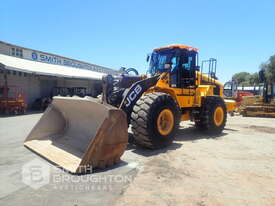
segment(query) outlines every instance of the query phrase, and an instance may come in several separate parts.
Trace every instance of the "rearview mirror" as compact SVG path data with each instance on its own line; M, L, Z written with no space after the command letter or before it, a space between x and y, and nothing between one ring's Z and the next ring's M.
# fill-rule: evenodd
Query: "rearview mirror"
M148 62L150 59L150 54L147 54L146 61Z

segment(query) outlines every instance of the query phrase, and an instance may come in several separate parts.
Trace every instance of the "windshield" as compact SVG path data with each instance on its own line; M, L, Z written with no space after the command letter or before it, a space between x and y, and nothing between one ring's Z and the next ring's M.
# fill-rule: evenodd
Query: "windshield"
M232 82L226 82L224 85L224 90L232 90Z
M151 56L149 67L149 73L152 75L157 74L155 73L161 72L165 70L165 64L171 64L171 70L176 67L179 61L179 58L174 56L174 52L168 51L170 52L158 52L154 51Z

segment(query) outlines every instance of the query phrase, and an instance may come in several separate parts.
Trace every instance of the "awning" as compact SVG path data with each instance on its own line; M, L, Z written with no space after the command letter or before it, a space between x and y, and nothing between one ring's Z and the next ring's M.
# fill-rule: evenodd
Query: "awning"
M86 79L101 80L104 73L101 73L88 70L80 69L58 65L51 64L38 62L30 60L15 57L2 54L0 54L0 63L4 65L6 69L10 70L14 70L33 74L50 76L61 77L71 78Z

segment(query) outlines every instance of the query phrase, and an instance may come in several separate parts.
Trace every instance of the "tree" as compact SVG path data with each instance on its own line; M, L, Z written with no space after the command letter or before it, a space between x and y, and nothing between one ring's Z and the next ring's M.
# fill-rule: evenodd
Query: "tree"
M267 62L262 64L261 63L260 69L264 70L265 72L266 79L271 82L275 82L275 55L271 56Z
M240 86L251 86L256 84L257 85L264 80L260 80L259 73L258 72L250 74L251 73L245 72L240 72L238 73L237 73L232 76L232 80L233 80L237 81ZM267 62L261 64L259 68L260 68L260 70L264 71L264 75L260 75L261 76L265 77L263 78L270 82L275 83L275 55L274 55L270 57Z
M234 80L238 82L238 84L242 84L246 82L246 80L247 82L250 75L248 72L240 72L235 74L234 74L232 78L232 80Z
M252 85L256 85L254 84L258 85L260 82L259 78L259 74L256 72L252 74L250 74L249 79L249 84Z

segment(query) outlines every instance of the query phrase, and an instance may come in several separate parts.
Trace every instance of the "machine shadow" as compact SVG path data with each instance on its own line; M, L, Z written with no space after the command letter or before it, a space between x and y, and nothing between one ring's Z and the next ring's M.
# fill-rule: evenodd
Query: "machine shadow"
M232 131L236 132L240 130L238 130L229 128L224 128L224 130L228 131Z
M145 157L148 157L168 152L170 150L175 150L181 147L183 145L175 142L173 143L169 146L165 148L159 149L154 150L145 148L138 145L134 142L129 141L128 145L127 146L126 150L132 150L130 151L139 155L141 155ZM133 134L129 134L129 136L131 135Z
M105 168L95 168L91 171L87 173L83 173L79 175L95 174L104 172L118 168L123 167L129 164L128 163L128 162L121 160L120 161L120 162L115 164L111 166L109 166Z
M217 139L227 135L229 134L223 131L221 134L215 135L217 134L208 134L204 132L199 130L193 126L194 127L183 128L181 127L178 132L178 133L175 138L175 141L179 141L183 142L188 141L193 141L201 139Z
M130 150L135 153L139 155L145 156L145 157L157 155L163 153L165 153L170 150L175 150L180 148L183 144L179 142L193 141L201 139L218 139L224 136L228 135L229 134L225 131L218 135L212 135L206 134L201 131L200 131L193 126L185 128L181 126L177 134L173 143L169 146L165 148L155 150L147 149L136 144L132 133L129 133L129 142L127 146L126 150ZM227 130L226 127L225 130Z

